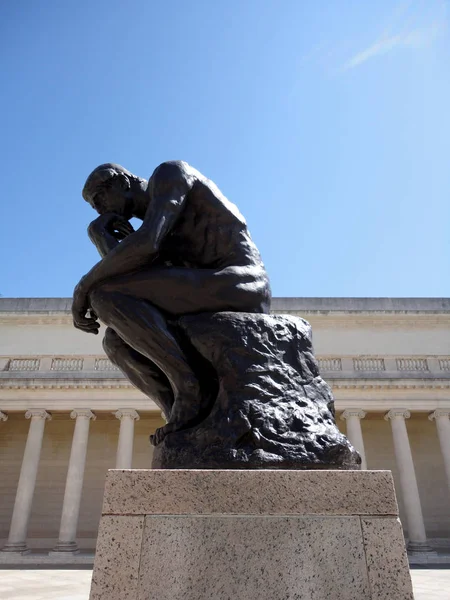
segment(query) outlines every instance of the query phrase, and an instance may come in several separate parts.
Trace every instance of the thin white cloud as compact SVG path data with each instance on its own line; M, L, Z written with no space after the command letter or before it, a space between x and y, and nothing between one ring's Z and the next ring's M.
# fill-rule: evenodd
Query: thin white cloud
M448 22L447 15L447 7L445 2L428 2L425 12L421 6L415 5L411 2L401 2L389 19L389 23L385 26L381 35L376 41L363 50L352 56L339 71L344 72L362 65L369 60L387 53L397 48L421 48L431 44L447 29ZM398 20L407 17L400 29ZM396 28L398 33L393 34Z
M370 59L385 53L389 51L401 43L401 36L397 35L389 38L378 41L368 48L352 57L343 67L344 71L358 66Z

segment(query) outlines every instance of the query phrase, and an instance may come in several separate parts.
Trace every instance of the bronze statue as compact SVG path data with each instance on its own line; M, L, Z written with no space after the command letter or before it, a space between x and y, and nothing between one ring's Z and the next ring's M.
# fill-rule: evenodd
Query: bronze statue
M183 161L168 161L157 167L148 182L113 163L100 165L88 176L82 196L101 215L89 225L88 234L103 258L80 281L74 291L72 310L75 328L97 335L101 321L107 326L103 346L110 360L119 367L132 383L160 406L168 422L150 437L155 447L153 467L160 468L358 468L360 457L337 428L334 419L333 397L327 384L321 379L313 353L309 324L298 318L282 315L269 315L271 295L268 275L241 213L220 191L214 183ZM143 221L136 232L129 221L133 216Z
M89 225L88 234L102 258L79 283L74 291L73 314L75 327L84 332L98 334L98 318L108 326L104 340L104 350L109 357L142 392L156 398L170 422L155 433L154 443L158 444L167 433L194 420L207 399L189 360L172 330L171 319L191 313L229 311L265 313L269 311L271 296L269 280L259 253L249 234L245 220L236 206L223 195L215 184L185 162L169 161L157 167L148 181L135 176L121 166L109 163L101 165L90 174L83 189L83 197L101 215ZM133 217L143 220L142 226L135 232L128 220Z

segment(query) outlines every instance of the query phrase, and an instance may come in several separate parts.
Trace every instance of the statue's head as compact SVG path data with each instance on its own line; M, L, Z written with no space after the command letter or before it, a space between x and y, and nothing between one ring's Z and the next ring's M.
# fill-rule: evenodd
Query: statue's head
M105 163L94 169L87 179L82 191L83 198L100 214L112 212L121 215L128 219L133 216L134 202L134 196L138 191L141 192L144 184L146 184L145 180L137 177L121 166L113 163Z

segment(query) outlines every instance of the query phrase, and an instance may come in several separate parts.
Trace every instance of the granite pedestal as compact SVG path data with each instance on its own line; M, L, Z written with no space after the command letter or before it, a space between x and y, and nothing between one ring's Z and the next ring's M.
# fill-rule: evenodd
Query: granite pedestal
M107 476L102 516L99 531L90 600L257 600L411 600L413 596L405 547L391 473L387 471L296 471L266 470L239 471L189 470L110 470Z

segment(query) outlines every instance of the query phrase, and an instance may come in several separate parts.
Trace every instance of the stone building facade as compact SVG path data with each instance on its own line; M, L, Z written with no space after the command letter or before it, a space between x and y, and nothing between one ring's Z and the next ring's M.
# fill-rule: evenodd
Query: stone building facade
M4 299L0 299L0 547L0 563L18 560L29 548L52 561L69 561L79 550L93 554L101 508L105 474L108 468L148 468L152 462L148 435L163 423L156 405L130 385L105 357L101 345L101 336L89 336L72 328L69 299ZM435 557L450 548L450 299L278 298L273 300L273 312L304 316L312 325L315 350L323 377L331 384L336 400L337 422L363 456L363 468L393 470L401 517L411 555Z

